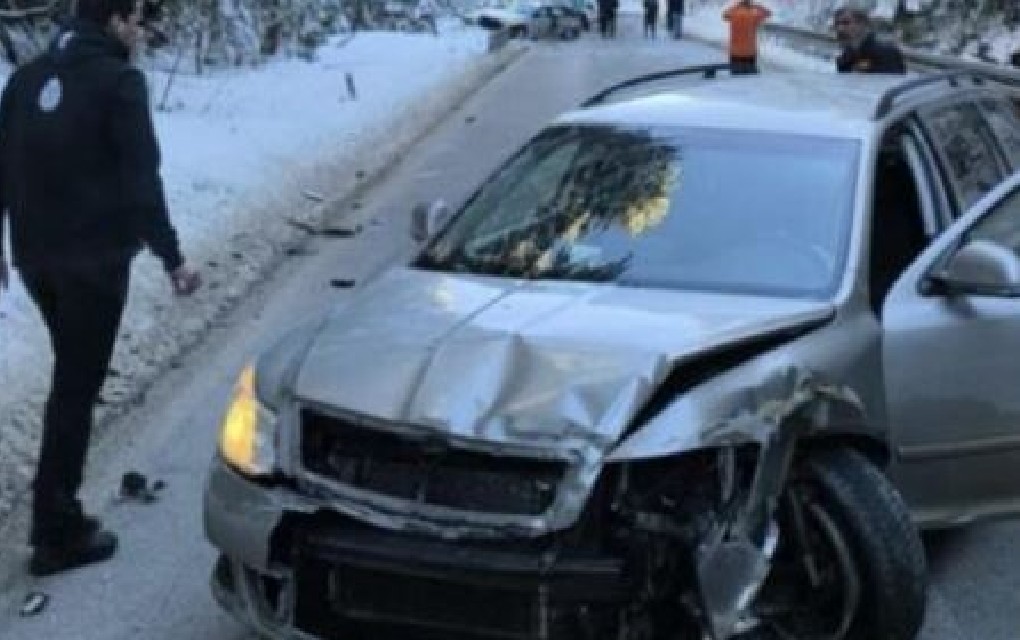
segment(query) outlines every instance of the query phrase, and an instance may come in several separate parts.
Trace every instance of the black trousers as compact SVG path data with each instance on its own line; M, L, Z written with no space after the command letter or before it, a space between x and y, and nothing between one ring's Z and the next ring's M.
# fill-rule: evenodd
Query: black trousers
M757 60L756 56L749 56L745 57L739 56L730 56L731 74L738 75L755 74L759 72L757 65Z
M41 314L49 333L54 359L50 391L44 410L42 439L34 484L33 517L31 539L32 545L59 544L80 532L83 515L77 494L80 489L93 420L93 409L105 379L127 297L131 261L119 261L115 263L68 267L28 268L20 270L21 278Z
M644 34L646 37L650 35L655 37L656 33L656 29L658 21L658 16L657 11L645 11L644 18Z

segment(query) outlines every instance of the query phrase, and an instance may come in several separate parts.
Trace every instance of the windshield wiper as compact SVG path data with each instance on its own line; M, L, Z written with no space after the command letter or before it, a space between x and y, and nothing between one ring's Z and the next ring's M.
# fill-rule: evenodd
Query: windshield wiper
M610 263L601 265L579 264L567 264L554 266L528 274L529 279L548 279L577 280L595 282L607 282L615 280L625 270L625 265L618 263Z
M491 275L504 276L511 275L512 267L494 258L486 259L478 257L474 258L468 256L462 251L457 251L444 259L440 259L430 253L426 253L417 261L416 266L423 269L454 273L471 273L481 275Z

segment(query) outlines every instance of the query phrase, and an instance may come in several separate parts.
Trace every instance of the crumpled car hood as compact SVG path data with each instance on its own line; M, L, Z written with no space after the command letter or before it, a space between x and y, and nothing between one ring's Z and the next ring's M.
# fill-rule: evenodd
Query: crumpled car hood
M604 452L616 443L638 410L676 364L722 346L767 333L824 319L832 312L829 303L642 289L556 281L527 281L426 272L400 268L389 271L364 290L355 302L329 319L314 340L294 382L294 395L299 399L382 420L431 428L444 434L493 444L508 443L540 447L579 441Z

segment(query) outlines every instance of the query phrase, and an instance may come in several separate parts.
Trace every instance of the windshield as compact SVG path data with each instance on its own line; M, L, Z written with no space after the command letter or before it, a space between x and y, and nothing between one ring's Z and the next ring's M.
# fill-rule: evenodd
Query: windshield
M574 126L549 129L534 139L487 182L423 255L419 267L448 271L526 278L612 282L627 286L679 288L724 292L817 297L829 295L839 284L848 243L859 143L847 139L742 131L683 128L633 128Z

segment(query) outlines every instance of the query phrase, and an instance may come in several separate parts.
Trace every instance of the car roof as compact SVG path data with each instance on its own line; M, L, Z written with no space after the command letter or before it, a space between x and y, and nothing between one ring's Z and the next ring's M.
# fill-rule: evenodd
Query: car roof
M673 78L624 89L607 102L565 113L556 120L556 124L626 124L702 126L823 135L859 138L866 137L877 128L874 117L877 107L886 91L902 83L909 76L803 71L770 71L749 76L730 76L721 74L712 80L698 77Z

